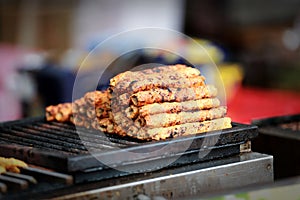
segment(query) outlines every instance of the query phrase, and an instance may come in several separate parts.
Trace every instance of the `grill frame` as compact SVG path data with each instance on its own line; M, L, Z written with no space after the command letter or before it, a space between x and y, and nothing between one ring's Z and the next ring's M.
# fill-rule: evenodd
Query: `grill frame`
M252 121L252 124L258 126L259 137L255 138L252 147L253 150L259 152L272 155L277 159L274 159L274 176L275 180L279 180L294 177L300 175L300 169L299 165L300 155L299 149L300 143L300 130L293 130L289 128L282 128L281 125L289 123L300 123L300 114L295 114L291 115L286 115L270 117L268 118L256 119Z
M35 164L63 172L73 173L78 171L85 172L92 169L101 170L108 169L108 167L97 160L95 156L99 158L118 157L125 151L148 152L156 148L160 148L171 143L176 145L172 151L173 155L155 155L155 157L152 155L133 159L126 162L116 159L112 159L112 164L116 166L134 166L143 165L149 163L159 164L167 159L172 159L172 157L180 155L182 157L172 164L173 166L208 160L234 155L240 153L240 145L258 136L257 126L232 123L233 128L210 132L206 134L197 134L194 136L186 136L162 141L144 142L127 138L119 138L112 135L109 142L105 137L95 136L105 145L112 147L106 151L91 155L86 151L83 152L79 151L63 152L64 149L60 150L57 146L53 145L58 150L41 149L41 147L28 144L27 140L25 145L20 145L20 142L12 138L12 141L0 142L1 149L0 156L12 156L23 160L28 163ZM0 124L0 138L3 138L4 131L12 130L16 129L20 131L20 126L33 126L37 123L55 125L59 124L67 128L71 125L54 122L46 122L44 117L36 117L7 122ZM202 140L210 138L212 141L218 139L216 145L201 148ZM183 152L180 149L180 145L186 142L192 142L190 148ZM85 129L87 137L93 137L94 132L89 130ZM200 153L204 153L211 152L202 158L196 157ZM25 133L17 133L21 138L28 134L28 128ZM78 141L73 134L69 141ZM68 143L61 143L61 149ZM38 137L33 137L33 139L41 139L39 134ZM123 147L120 149L114 149L113 147ZM52 134L49 140L54 138ZM59 129L57 135L61 134ZM116 140L118 143L111 142ZM65 134L64 137L68 138ZM72 150L67 148L66 150ZM149 170L155 170L150 168Z
M300 114L296 114L294 115L278 116L274 117L259 119L254 120L253 119L252 124L258 126L259 128L259 132L266 135L275 136L290 139L294 139L298 141L300 140L300 131L298 130L294 130L287 128L283 128L279 126L284 124L296 122L300 123Z

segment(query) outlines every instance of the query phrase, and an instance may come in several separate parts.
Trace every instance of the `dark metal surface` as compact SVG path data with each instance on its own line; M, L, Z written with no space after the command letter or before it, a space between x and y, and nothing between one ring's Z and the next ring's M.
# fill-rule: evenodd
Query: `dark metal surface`
M176 164L186 164L194 162L205 161L232 155L239 153L239 145L244 143L252 139L257 136L257 127L233 123L233 128L191 136L181 137L162 141L150 142L139 141L128 138L122 138L112 135L104 135L92 130L82 128L80 137L84 137L84 142L79 138L74 125L55 122L47 122L42 118L30 118L17 121L4 123L0 124L0 145L1 149L0 156L12 156L23 160L26 162L65 172L83 171L92 168L108 168L97 159L102 159L111 160L111 164L115 166L129 166L157 162L157 164L175 156L181 156ZM173 144L167 155L161 155L149 152L154 152L153 150L162 148L168 144ZM141 156L137 156L130 158L130 160L122 158L123 153L128 151L135 152L147 152ZM182 144L187 143L191 143L190 147L186 150L182 152ZM86 147L97 149L98 152L91 155ZM209 141L204 147L203 144L204 140ZM198 153L207 155L202 157Z
M0 194L3 193L7 192L7 185L5 185L5 184L0 182ZM0 197L1 199L1 194Z
M27 181L21 179L10 177L4 175L0 175L0 182L1 182L6 185L9 189L14 190L23 190L28 188L29 184Z
M44 170L36 168L28 167L27 168L23 168L21 172L25 174L27 174L34 177L39 181L49 182L62 183L68 185L74 184L73 183L73 177L69 175L55 172L51 171Z
M275 180L283 179L300 175L300 168L299 163L300 157L300 153L299 149L300 145L300 132L298 129L298 123L300 123L300 115L289 115L287 116L281 116L269 118L261 119L254 120L252 123L258 126L259 136L253 141L252 145L252 149L255 151L268 154L274 156L274 174Z
M252 185L265 184L273 181L273 157L253 152L214 160L207 162L200 162L192 164L175 167L170 167L151 172L141 173L115 177L100 181L92 181L70 185L60 185L55 182L44 182L40 181L33 187L29 187L29 189L11 193L4 193L3 199L48 199L61 197L63 199L73 198L78 199L135 199L140 195L145 195L153 199L156 195L168 199L180 199L194 196L196 200L202 195L225 191L232 189L237 189Z
M272 125L270 126L278 125L284 123L299 121L298 122L300 121L300 114L296 114L294 115L276 116L267 118L257 119L253 120L252 123L258 126L267 126Z
M195 199L199 199L203 196L209 194L211 195L217 192L222 192L234 189L240 189L249 186L268 184L273 182L273 157L257 153L244 153L244 154L202 163L181 167L160 170L156 172L129 176L121 178L98 182L93 184L82 186L78 185L73 187L71 194L66 191L62 190L51 196L57 199L184 199L188 198Z
M154 171L158 171L156 170L163 167L159 167L164 165L164 163L169 161L167 160L173 158L161 158L155 160L147 161L140 163L131 164L126 166L126 171L121 171L113 169L107 169L103 170L103 168L97 168L89 169L79 172L74 173L73 176L75 180L75 183L79 183L93 181L99 181L108 179L113 178L118 178L123 176L127 176L131 174L136 174L149 172ZM222 158L227 157L234 155L239 154L239 150L240 146L238 145L231 145L227 147L223 147L222 149L218 148L212 150L203 158L199 157L199 151L192 152L186 153L178 159L169 165L167 166L174 168L189 164L192 164L202 162L209 161ZM143 168L148 170L142 171L136 169L143 169Z
M10 172L5 172L4 175L10 177L23 180L27 181L27 182L32 184L36 184L37 182L36 178L35 178L32 176L27 175L23 174L19 174Z
M258 126L259 128L259 132L263 133L263 134L275 136L289 139L300 140L300 132L299 127L300 119L300 115L289 115L287 116L281 116L268 118L253 120L252 124Z
M27 195L27 199L31 199L31 195L34 193L38 193L42 194L46 192L52 191L57 189L69 187L69 186L73 185L73 177L69 175L50 171L49 169L43 169L36 166L34 167L21 168L20 173L5 172L0 175L0 199L18 199L23 195Z

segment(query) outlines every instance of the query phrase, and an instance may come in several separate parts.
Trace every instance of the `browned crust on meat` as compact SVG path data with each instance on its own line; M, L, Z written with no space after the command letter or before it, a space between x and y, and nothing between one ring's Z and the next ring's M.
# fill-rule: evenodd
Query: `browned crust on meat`
M50 106L46 107L45 112L46 110L46 120L49 121L53 121L55 120L59 122L65 122L69 121L72 114L72 104L70 103L63 103L55 106Z
M233 127L231 125L231 119L228 117L223 117L225 118L221 118L200 122L188 123L177 125L166 127L153 128L151 129L145 128L139 129L135 127L130 128L130 129L127 134L129 136L143 140L161 140L169 138L174 138L174 137L190 135L207 132L212 131L220 130Z
M140 127L145 126L151 128L162 127L175 126L173 125L183 124L187 123L198 122L215 119L217 118L221 118L225 116L227 111L226 107L222 106L217 108L212 108L208 110L194 111L189 112L169 113L162 113L151 115L147 115L144 117L140 117L136 120L139 122Z
M55 116L58 110L58 107L53 105L49 105L51 106L46 107L45 112L46 120L49 121L53 121L55 120Z
M131 94L130 100L129 102L134 105L139 107L144 105L163 102L179 102L193 100L197 100L205 98L209 98L216 97L217 95L217 89L212 85L207 85L198 87L180 88L172 88L166 89L156 88L151 90L145 91L141 91L132 95ZM123 103L127 103L125 102L120 102Z
M139 117L143 117L148 115L152 115L160 113L178 113L184 111L199 111L205 109L215 108L219 106L220 106L220 101L216 98L204 98L206 99L192 100L181 102L167 102L159 103L147 104L143 106L139 107L132 105L126 109L126 113L128 117L133 119Z
M208 110L204 110L193 112L188 112L170 113L172 114L164 113L152 115L148 115L143 118L138 118L134 120L127 117L125 112L118 112L113 115L115 133L123 136L128 135L128 136L146 140L151 139L147 136L149 135L148 130L159 130L156 128L161 128L176 127L176 125L195 123L198 123L204 121L211 121L215 119L219 119L225 117L227 111L226 107L222 106L222 107L213 108ZM172 129L168 129L169 131Z
M113 96L114 94L118 96L124 93L132 93L132 94L140 91L149 90L155 88L166 88L164 89L178 87L184 88L189 87L196 87L205 85L205 78L202 76L197 76L186 78L179 75L176 76L172 74L163 74L159 76L151 75L150 75L139 81L132 81L128 86L128 82L122 82L122 81L118 84L116 86L113 90Z
M140 81L146 79L144 78L148 76L151 74L155 74L156 76L162 74L166 74L170 73L177 74L181 74L181 76L188 77L196 76L200 75L200 71L198 69L178 64L179 65L165 66L161 66L153 68L137 71L127 71L119 74L112 78L111 77L110 83L110 87L114 87L119 83L122 81L127 82L128 86L133 81ZM124 87L126 87L125 84Z
M156 129L148 130L148 134L152 136L150 137L154 140L166 139L166 138L182 136L194 134L198 133L202 133L211 131L220 130L233 127L231 125L231 120L228 116L223 118L215 119L213 120L200 122L190 123L179 125L177 125L173 127L160 128Z
M90 105L101 106L105 104L109 104L110 100L109 99L109 95L107 90L105 91L95 91L89 92L84 95L84 99L85 103Z
M46 119L50 121L54 120L63 122L69 121L77 125L102 131L106 133L115 134L122 136L128 136L144 140L157 140L221 129L231 127L231 123L230 118L226 117L226 107L220 105L220 101L216 98L217 94L217 89L212 85L206 85L205 80L198 69L187 67L184 65L175 65L173 66L164 66L138 71L129 71L120 74L111 79L109 89L105 91L95 91L86 93L83 97L73 102L73 104L52 106L46 109Z
M114 94L111 100L111 106L113 110L121 106L128 106L133 105L138 107L143 106L149 104L167 102L180 102L192 100L197 100L205 98L213 98L217 96L217 88L212 85L205 85L205 86L185 88L166 88L168 89L160 88L156 88L149 90L145 91L141 91L134 94L126 93L118 96Z

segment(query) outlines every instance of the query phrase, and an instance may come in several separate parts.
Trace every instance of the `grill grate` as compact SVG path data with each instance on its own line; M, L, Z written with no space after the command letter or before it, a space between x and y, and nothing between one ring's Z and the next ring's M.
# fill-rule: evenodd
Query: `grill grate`
M4 199L19 199L19 194L26 195L30 196L34 193L39 193L48 192L51 190L63 188L73 185L74 181L73 177L70 175L56 172L46 169L35 166L31 166L26 168L21 168L21 172L19 173L5 172L0 175L0 200L2 195L4 195Z
M78 128L78 131L80 131L80 138L74 125L69 124L65 124L56 122L42 122L38 121L34 121L30 124L25 123L21 123L16 126L12 124L12 125L2 127L0 137L1 143L10 143L15 144L35 147L46 150L56 150L60 152L64 152L70 154L78 155L79 154L87 154L89 153L86 147L96 149L99 151L118 148L123 148L131 145L135 145L138 143L107 135L105 136L93 130L82 128Z
M117 166L140 164L140 163L161 161L179 155L184 158L180 159L181 164L187 164L192 162L203 161L220 157L228 156L239 153L239 145L244 143L257 136L257 126L252 126L233 123L233 128L215 132L193 136L180 137L168 140L152 142L145 142L129 138L122 138L115 135L105 135L90 129L80 128L80 138L75 128L72 124L53 122L47 122L42 118L29 118L16 121L0 124L0 145L1 149L0 156L12 156L23 160L26 162L54 169L59 171L70 172L81 171L93 168L108 168L94 157L110 160L112 165ZM162 155L152 154L153 150L161 148L169 144L174 144L168 155ZM129 159L122 156L125 150L135 152L143 152L144 154ZM213 141L219 141L211 146L206 146L203 150L202 143L205 138L209 138ZM200 152L213 151L204 158L199 158L198 154ZM183 151L181 146L186 142L191 142L189 149ZM92 156L87 149L94 151Z

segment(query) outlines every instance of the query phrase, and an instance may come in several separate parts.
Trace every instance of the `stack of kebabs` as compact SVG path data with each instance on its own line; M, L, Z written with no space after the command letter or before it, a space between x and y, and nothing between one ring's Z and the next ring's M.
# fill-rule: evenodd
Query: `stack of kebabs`
M74 102L73 107L68 104L67 106L61 105L46 108L46 116L49 121L53 120L62 121L61 119L67 119L64 121L70 121L76 125L94 128L109 133L114 133L123 136L128 136L145 140L157 140L227 128L231 128L231 119L226 116L226 107L220 105L220 101L216 98L217 94L217 89L212 85L205 85L205 79L198 69L185 66L186 65L175 65L173 66L164 66L136 71L127 71L116 76L111 79L109 89L103 92L97 91L87 93L84 97ZM68 112L64 111L65 115L58 111L66 107L71 108Z
M108 133L113 133L113 126L110 106L110 102L109 95L108 91L92 91L94 92L89 92L85 94L82 98L76 100L72 103L65 103L59 104L55 106L51 105L46 108L46 121L70 122L77 126L81 126L83 127L96 129Z
M85 94L83 98L76 100L73 104L73 123L77 126L83 126L87 128L93 128L104 132L111 133L113 132L113 126L110 106L110 102L109 95L108 91L92 91L94 92L89 92Z
M111 79L110 88L112 92L111 107L113 112L115 133L122 135L127 135L141 139L152 139L157 140L184 135L192 134L231 127L231 119L226 117L226 107L220 105L220 101L216 98L217 90L214 86L205 84L205 78L200 75L200 70L182 65L176 65L174 66L165 66L133 72L129 71L121 74Z

